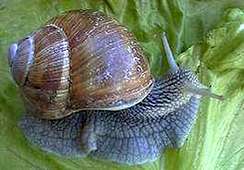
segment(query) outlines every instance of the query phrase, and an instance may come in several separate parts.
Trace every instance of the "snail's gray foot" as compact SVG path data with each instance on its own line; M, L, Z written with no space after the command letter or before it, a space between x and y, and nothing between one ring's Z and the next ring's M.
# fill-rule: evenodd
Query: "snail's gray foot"
M161 152L164 145L162 140L163 136L163 134L154 134L150 136L131 137L129 138L120 138L112 137L108 136L110 135L97 137L97 150L92 151L90 154L93 157L99 159L104 159L112 161L119 163L131 165L140 164L153 161L157 159L160 155L160 151Z
M138 112L147 111L142 108L136 107L132 107L125 112L121 111L94 111L88 115L86 112L77 113L59 120L42 120L26 114L20 121L20 125L29 141L45 150L64 156L84 156L88 154L95 158L104 159L124 164L134 165L153 161L157 159L165 148L178 148L182 146L192 127L195 121L199 103L199 99L192 97L187 104L173 112L155 119L148 117L141 118L137 116Z
M155 119L150 117L144 118L136 117L137 112L142 112L142 108L134 107L126 110L126 112L121 111L119 112L104 112L100 111L96 115L96 137L97 149L90 153L92 156L101 159L105 159L124 164L134 165L153 161L159 158L160 154L167 148L180 148L184 143L195 121L199 103L199 99L192 97L187 104L173 112Z
M81 131L85 123L86 119L86 115L78 114L74 114L63 119L57 120L48 120L40 119L30 115L24 115L20 121L19 125L22 129L27 139L32 143L40 147L44 150L60 155L69 156L76 156L80 157L84 156L88 154L86 151L82 150L81 143Z

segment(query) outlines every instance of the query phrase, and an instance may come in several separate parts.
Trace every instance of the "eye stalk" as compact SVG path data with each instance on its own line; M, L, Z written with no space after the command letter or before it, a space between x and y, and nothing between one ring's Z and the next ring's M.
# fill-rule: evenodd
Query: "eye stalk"
M170 71L173 73L177 72L179 69L179 68L176 62L175 61L173 54L171 50L167 39L165 31L164 33L163 31L162 40L165 51L169 66L170 66Z

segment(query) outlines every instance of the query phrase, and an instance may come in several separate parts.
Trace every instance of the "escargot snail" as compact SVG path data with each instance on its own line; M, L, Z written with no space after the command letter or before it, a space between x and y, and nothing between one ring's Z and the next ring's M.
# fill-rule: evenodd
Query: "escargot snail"
M189 70L179 67L175 62L165 35L163 35L163 43L170 69L164 77L155 80L150 72L148 62L135 38L125 27L120 25L116 20L101 13L88 10L82 11L71 11L52 19L44 26L18 42L11 45L9 49L9 62L13 77L20 89L27 112L20 121L20 126L29 141L45 150L61 155L70 156L84 156L89 155L95 158L105 159L126 164L140 164L155 160L166 147L180 147L184 142L195 120L201 96L206 95L217 98L222 97L212 93L198 81L196 76Z

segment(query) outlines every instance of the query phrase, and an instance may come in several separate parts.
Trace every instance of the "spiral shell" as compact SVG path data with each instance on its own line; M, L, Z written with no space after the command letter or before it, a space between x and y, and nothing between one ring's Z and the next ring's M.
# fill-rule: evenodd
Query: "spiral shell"
M36 115L42 118L53 119L65 117L73 112L89 109L96 110L118 110L130 107L144 99L151 90L154 81L150 71L148 62L134 36L123 26L114 19L107 16L100 12L95 12L88 10L83 11L72 11L56 17L50 20L46 25L19 42L11 45L9 55L9 62L11 66L14 79L21 88L22 93L26 106L28 112Z

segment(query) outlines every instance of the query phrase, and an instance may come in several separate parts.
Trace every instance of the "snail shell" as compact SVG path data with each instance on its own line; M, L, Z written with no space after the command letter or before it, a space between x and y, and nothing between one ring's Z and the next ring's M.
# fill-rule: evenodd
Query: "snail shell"
M118 110L127 108L132 106L144 99L151 90L154 80L150 73L148 62L135 38L127 29L112 18L105 16L103 13L86 10L84 11L72 11L56 17L50 20L46 25L17 43L12 44L9 50L9 62L11 66L14 79L20 87L26 106L27 112L46 119L55 119L64 117L74 112L85 109L98 110Z

